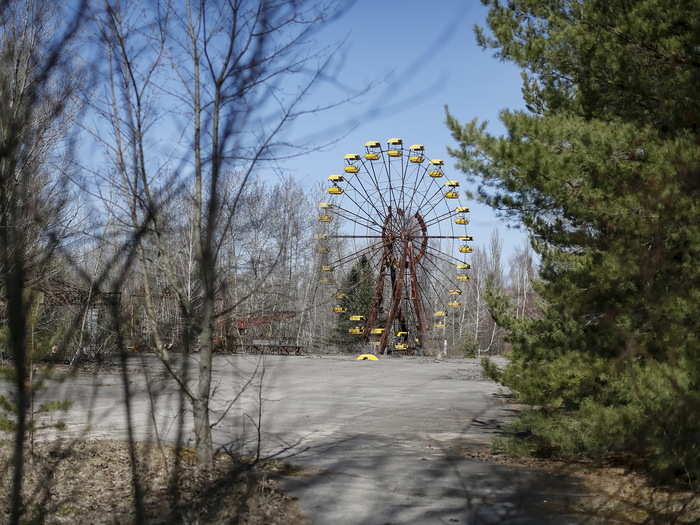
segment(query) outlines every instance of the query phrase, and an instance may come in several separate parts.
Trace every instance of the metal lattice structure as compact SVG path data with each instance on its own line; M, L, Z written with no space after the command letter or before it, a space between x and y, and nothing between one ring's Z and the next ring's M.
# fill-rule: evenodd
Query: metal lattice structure
M427 336L436 329L444 331L446 318L450 309L460 307L461 286L470 279L467 271L471 268L465 257L473 250L468 244L472 239L467 230L469 209L460 202L459 182L445 177L443 160L426 158L423 144L415 144L405 149L401 139L391 137L384 148L378 141L367 141L364 154L346 154L343 173L329 175L328 200L319 204L322 231L317 236L321 262L321 284L336 288L336 297L340 299L347 293L339 287L339 279L362 257L371 262L374 273L372 302L368 312L349 312L340 305L333 306L333 311L359 323L348 331L363 338L373 346L376 354L395 350L421 353Z

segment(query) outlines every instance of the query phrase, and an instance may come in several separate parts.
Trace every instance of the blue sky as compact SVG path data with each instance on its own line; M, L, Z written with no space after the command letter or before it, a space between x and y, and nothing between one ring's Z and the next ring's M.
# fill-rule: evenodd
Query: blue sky
M344 98L370 83L376 85L368 93L344 105L303 120L294 126L294 134L305 136L330 129L329 136L340 137L337 142L323 149L284 162L284 170L311 186L323 182L330 173L337 172L343 164L343 154L361 151L365 141L401 137L407 144L424 143L428 157L445 158L448 176L466 182L447 154L447 146L454 144L444 122L444 105L462 122L475 117L489 121L489 131L499 134L503 131L497 115L502 108L523 108L519 70L514 65L497 60L490 51L484 51L476 45L473 30L474 24L485 24L486 10L477 0L400 1L358 0L344 15L334 21L314 38L319 47L345 42L338 59L339 69L315 91L314 98L321 103ZM492 230L497 228L504 241L506 256L526 239L523 231L506 227L488 207L470 201L472 231L477 246L486 243Z

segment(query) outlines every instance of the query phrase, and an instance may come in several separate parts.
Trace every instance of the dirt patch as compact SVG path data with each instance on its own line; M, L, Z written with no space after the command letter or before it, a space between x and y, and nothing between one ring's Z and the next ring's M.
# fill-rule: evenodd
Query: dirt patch
M137 473L143 500L144 518L149 523L237 523L249 525L305 525L309 523L293 498L286 496L269 476L286 467L280 464L257 464L254 469L250 463L222 454L217 456L213 472L204 476L197 471L192 449L181 449L178 454L172 447L161 448L139 443L135 450L138 460ZM54 524L73 523L109 524L134 522L136 516L133 479L129 448L126 443L115 441L80 441L68 444L42 443L36 446L34 457L25 459L26 479L24 494L26 506L23 522L35 521ZM6 444L0 447L1 474L0 499L8 502L11 476L9 465L10 447ZM9 503L0 517L3 523L9 519Z
M647 478L639 473L615 465L612 461L608 464L602 463L595 463L589 460L564 461L527 457L516 457L494 452L490 446L464 443L451 448L449 453L484 462L520 467L546 472L554 476L564 476L577 479L590 494L576 500L575 508L567 509L568 513L578 516L586 523L625 524L700 524L700 491L687 490L668 486L656 486Z

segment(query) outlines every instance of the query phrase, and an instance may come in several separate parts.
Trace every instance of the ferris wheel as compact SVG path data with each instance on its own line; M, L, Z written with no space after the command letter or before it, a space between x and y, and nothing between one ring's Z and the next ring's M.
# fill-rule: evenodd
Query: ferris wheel
M347 331L372 345L375 353L408 352L422 353L431 333L444 334L447 316L462 306L460 299L465 284L470 280L468 256L473 250L469 243L473 240L467 229L469 209L460 202L459 182L446 177L443 160L426 158L423 144L415 144L405 149L401 138L389 138L384 148L379 141L366 141L363 154L355 153L345 154L343 172L328 176L327 198L319 204L321 230L317 237L321 263L319 270L321 284L331 287L338 302L332 308L335 313L354 323ZM372 289L371 300L362 311L350 311L342 302L352 290L343 289L343 277L361 260L372 267L372 272L362 284Z

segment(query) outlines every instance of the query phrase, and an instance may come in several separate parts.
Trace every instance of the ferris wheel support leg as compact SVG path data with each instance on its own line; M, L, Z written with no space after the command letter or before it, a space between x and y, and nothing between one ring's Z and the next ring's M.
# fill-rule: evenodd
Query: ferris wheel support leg
M404 256L400 265L399 263L399 273L394 286L391 308L385 324L385 328L380 339L379 352L387 356L387 344L389 335L392 331L393 326L393 322L396 318L400 306L403 290L403 286L405 270L405 259L406 251L404 251Z
M411 296L416 313L417 323L417 328L419 341L417 347L417 353L422 356L422 347L424 339L425 325L424 315L422 305L419 289L416 270L416 259L411 251L409 255L409 261L411 276Z

